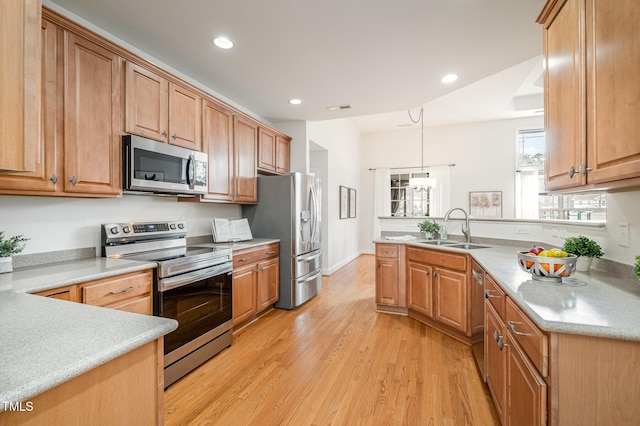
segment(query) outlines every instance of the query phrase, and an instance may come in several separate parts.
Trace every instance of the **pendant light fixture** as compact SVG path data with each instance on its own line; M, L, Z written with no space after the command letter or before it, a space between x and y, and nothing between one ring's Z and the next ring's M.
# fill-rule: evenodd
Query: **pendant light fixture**
M413 124L421 123L421 173L413 173L411 178L409 180L409 186L413 188L415 192L426 191L436 186L436 178L429 178L429 173L424 172L424 130L423 107L421 107L419 116L417 120L414 120L409 109L408 114Z

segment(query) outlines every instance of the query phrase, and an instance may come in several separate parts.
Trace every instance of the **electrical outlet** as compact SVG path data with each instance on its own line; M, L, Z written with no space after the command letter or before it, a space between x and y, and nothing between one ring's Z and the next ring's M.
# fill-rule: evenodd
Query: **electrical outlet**
M628 247L630 246L630 242L629 223L618 223L617 228L617 235L618 245L624 247Z
M516 225L515 230L516 234L528 234L530 233L529 226L525 225Z

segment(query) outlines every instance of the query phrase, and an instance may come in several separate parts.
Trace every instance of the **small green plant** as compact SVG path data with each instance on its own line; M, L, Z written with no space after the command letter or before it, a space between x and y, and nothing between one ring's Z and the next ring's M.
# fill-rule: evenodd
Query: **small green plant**
M418 226L421 232L436 234L440 229L440 225L433 221L426 220L418 224Z
M0 257L10 257L15 254L22 252L25 247L25 242L29 240L28 238L24 237L24 235L18 235L11 237L7 239L4 238L4 231L0 231Z
M600 245L596 242L584 236L580 235L579 236L566 238L562 250L568 253L576 254L577 256L592 257L598 258L604 255Z
M638 280L640 280L640 256L636 256L635 261L635 273Z

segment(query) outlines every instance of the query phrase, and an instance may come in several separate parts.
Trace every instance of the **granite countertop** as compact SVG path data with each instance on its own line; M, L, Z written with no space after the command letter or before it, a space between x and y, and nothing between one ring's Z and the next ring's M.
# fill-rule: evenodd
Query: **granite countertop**
M178 324L175 320L132 313L43 297L25 293L35 292L128 273L153 268L156 263L102 258L89 258L21 269L7 274L0 274L0 351L0 401L24 401L175 330ZM0 412L4 409L0 403Z
M488 248L468 250L422 244L420 239L405 241L378 239L374 243L402 244L424 248L470 254L485 270L517 305L523 309L540 328L549 332L567 333L628 340L640 341L640 281L625 279L592 268L589 272L577 272L570 277L563 278L561 283L552 283L532 280L531 275L518 267L516 252L529 249L523 247L494 245L481 243Z
M235 251L236 250L240 250L252 248L273 243L278 243L281 241L278 239L259 238L255 238L251 240L229 243L203 243L191 245L198 247L215 247L230 248Z
M0 291L9 290L26 293L32 293L85 282L153 268L157 266L155 262L146 262L99 257L95 257L50 264L18 269L11 273L0 274Z

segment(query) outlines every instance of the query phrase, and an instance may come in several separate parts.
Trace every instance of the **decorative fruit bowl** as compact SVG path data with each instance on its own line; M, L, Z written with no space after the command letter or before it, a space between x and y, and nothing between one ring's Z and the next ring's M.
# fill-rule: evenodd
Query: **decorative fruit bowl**
M553 282L561 282L563 277L567 277L575 273L576 267L577 256L568 252L567 257L545 257L533 255L530 252L520 251L517 254L519 266L525 271L531 273L533 280L537 280Z

